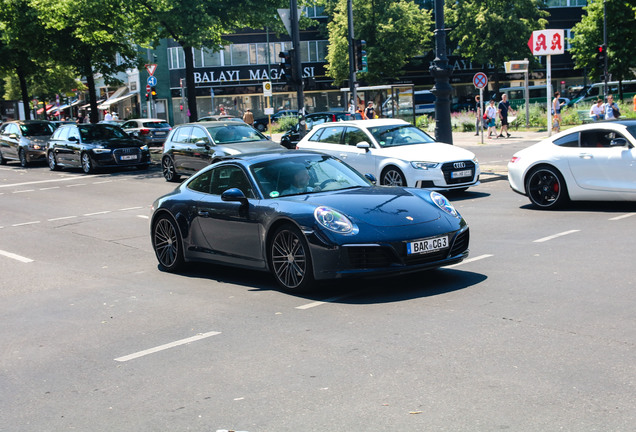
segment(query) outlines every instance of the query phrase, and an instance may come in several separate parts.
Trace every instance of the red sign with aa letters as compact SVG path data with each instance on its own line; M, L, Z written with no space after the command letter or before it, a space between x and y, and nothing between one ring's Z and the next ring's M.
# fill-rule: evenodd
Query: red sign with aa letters
M528 46L532 52L532 54L536 56L545 55L564 54L564 30L561 29L557 30L552 29L550 30L538 30L533 32L528 42Z

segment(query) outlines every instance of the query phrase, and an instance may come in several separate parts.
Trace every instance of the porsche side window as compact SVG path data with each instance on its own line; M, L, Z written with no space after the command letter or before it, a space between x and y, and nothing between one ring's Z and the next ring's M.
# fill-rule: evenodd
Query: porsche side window
M591 131L585 131L581 132L581 147L592 148L605 148L610 147L610 144L613 139L618 137L622 137L621 135L616 133L616 132L604 130L593 130Z
M210 193L217 195L220 195L227 190L231 188L237 188L241 190L247 198L252 198L254 197L251 185L246 175L239 167L231 165L232 166L226 166L218 167L210 171L212 174Z
M210 188L212 175L212 171L206 171L198 176L188 183L187 187L194 191L205 193L210 193Z
M579 147L579 134L577 133L572 133L558 139L554 141L554 144L563 147Z

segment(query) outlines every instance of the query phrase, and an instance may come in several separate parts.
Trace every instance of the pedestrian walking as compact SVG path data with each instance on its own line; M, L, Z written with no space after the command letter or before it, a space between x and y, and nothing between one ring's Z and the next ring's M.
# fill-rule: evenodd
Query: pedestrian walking
M254 117L249 107L247 107L245 112L243 116L243 121L248 124L248 125L253 126L254 121Z
M104 116L104 121L112 121L113 119L111 113L108 111L107 110Z
M475 99L476 104L475 107L476 118L475 123L475 129L476 131L475 136L479 135L479 131L484 129L484 123L482 111L481 106L480 96L476 94Z
M566 103L560 101L560 92L555 90L554 97L552 103L552 130L557 133L560 132L560 126L562 122L561 111L562 106Z
M495 139L497 139L496 122L495 120L497 115L497 109L495 106L495 101L494 97L489 101L489 106L485 110L485 114L487 122L488 132L488 138L492 140L491 134L495 136Z
M498 109L499 116L501 120L501 128L498 137L504 137L504 131L506 134L506 138L511 136L508 130L508 116L509 112L515 114L510 106L510 102L508 101L508 97L506 93L503 93L501 97L501 101L499 102Z
M618 119L620 116L620 112L618 106L614 101L612 95L610 94L607 98L607 103L604 104L605 118L607 120L611 120Z
M591 106L589 114L591 118L595 121L603 120L604 118L604 108L602 99L598 98L596 102Z

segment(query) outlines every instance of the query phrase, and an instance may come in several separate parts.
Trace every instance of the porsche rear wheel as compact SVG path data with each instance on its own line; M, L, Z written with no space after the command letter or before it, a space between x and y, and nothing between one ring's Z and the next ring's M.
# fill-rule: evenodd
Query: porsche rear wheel
M174 272L183 267L184 262L182 241L181 236L174 220L170 216L162 215L155 222L152 229L152 244L161 269L170 272Z
M285 225L276 229L269 245L269 258L272 271L277 282L285 291L305 291L310 289L314 285L313 268L309 251L308 243L299 229L292 225Z
M526 178L526 192L533 205L542 209L557 209L568 201L568 196L567 189L564 178L559 171L553 167L549 166L543 166L537 168L530 172Z

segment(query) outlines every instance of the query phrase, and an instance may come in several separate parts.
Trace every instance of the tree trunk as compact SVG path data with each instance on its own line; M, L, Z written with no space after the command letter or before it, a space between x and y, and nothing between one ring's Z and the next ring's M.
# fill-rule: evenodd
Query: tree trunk
M82 66L83 73L86 78L88 89L89 94L90 112L89 119L90 123L97 123L99 120L99 114L97 106L97 97L95 83L91 61L91 56L89 55L84 57L84 63Z
M30 99L29 97L26 79L26 75L22 67L18 66L16 70L18 76L21 94L21 98L24 105L25 117L26 121L31 119Z
M187 102L189 118L189 122L196 122L198 119L196 96L196 89L194 79L194 64L192 47L182 45L184 53L186 66L186 82Z

